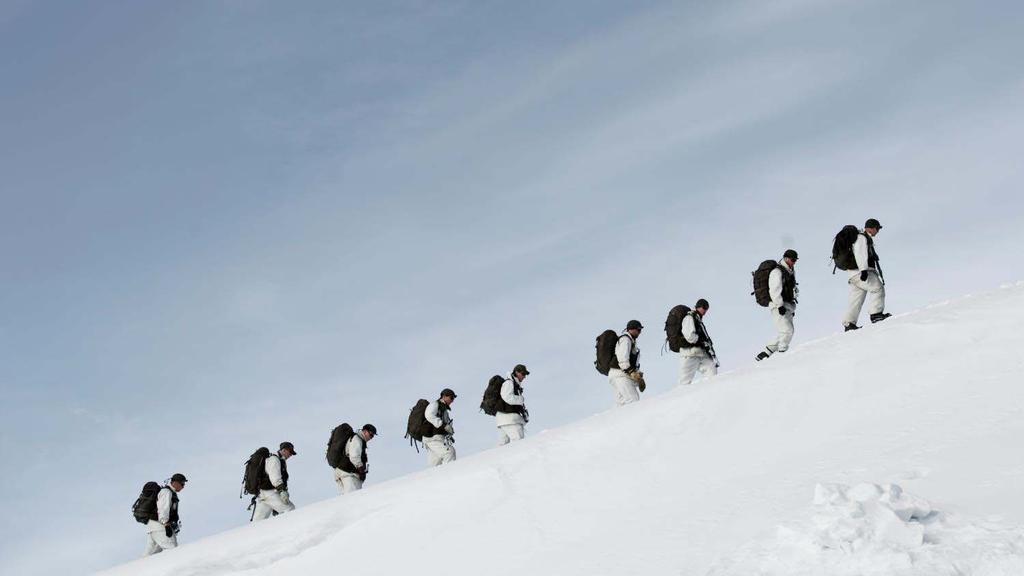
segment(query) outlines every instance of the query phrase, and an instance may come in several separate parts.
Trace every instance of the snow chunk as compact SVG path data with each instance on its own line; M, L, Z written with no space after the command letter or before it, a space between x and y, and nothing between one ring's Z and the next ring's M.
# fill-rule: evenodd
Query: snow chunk
M784 576L807 576L825 574L832 576L995 576L1024 574L1024 528L1010 529L960 522L934 510L926 500L907 494L896 484L861 484L851 487L840 484L820 484L815 487L813 511L797 526L779 526L774 540L746 545L730 557L721 559L710 569L707 576Z

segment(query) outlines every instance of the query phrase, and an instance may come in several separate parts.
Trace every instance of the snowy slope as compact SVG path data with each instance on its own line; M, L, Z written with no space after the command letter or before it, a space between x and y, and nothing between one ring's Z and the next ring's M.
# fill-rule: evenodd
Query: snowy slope
M882 324L808 343L761 365L725 374L706 384L680 389L558 429L534 435L519 443L313 505L259 525L249 525L108 571L112 575L153 576L372 574L716 574L1024 574L1024 353L1024 283L895 317ZM594 373L594 394L609 394L607 383ZM295 482L331 482L326 464L321 478L294 478ZM186 531L189 505L186 491L181 502Z

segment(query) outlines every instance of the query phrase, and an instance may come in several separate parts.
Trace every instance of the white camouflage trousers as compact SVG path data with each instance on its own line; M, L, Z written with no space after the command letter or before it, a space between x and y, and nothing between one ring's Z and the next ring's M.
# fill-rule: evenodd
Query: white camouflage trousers
M260 521L268 518L272 516L274 512L281 514L294 510L295 506L291 502L287 491L269 490L261 490L259 495L256 501L256 505L253 517L253 521Z
M339 494L345 494L356 491L361 489L363 483L358 476L337 468L334 468L334 478L339 490Z
M885 297L885 289L876 271L870 270L865 281L861 281L859 274L850 277L849 282L850 287L848 307L843 322L845 324L856 324L868 292L873 295L868 308L868 314L876 314L884 311Z
M640 395L637 383L632 380L629 376L620 372L609 377L609 382L612 388L616 405L621 406L638 401L640 399Z
M498 427L499 441L499 446L507 444L512 441L520 440L524 438L525 434L524 429L524 425L520 424L509 424Z
M438 436L423 437L423 443L427 456L427 462L429 467L439 466L456 460L456 452L454 447L443 434Z
M787 310L785 314L779 314L778 308L772 307L771 310L772 317L777 331L777 338L766 346L769 353L780 352L785 352L788 348L791 341L794 335L793 311L786 306Z
M159 531L148 533L148 537L146 549L144 555L147 556L159 553L162 551L172 549L177 547L176 535L167 538L165 531Z
M700 355L696 356L680 355L680 363L678 385L687 385L691 384L698 370L706 378L717 375L718 370L713 360L702 350Z

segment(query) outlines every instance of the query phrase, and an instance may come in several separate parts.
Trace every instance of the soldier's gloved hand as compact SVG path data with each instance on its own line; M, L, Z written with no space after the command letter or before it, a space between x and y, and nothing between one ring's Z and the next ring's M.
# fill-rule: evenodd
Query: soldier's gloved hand
M279 492L279 493L281 500L287 505L290 501L290 496L288 491L287 490L283 490Z
M785 315L787 311L787 310L784 306L780 306L778 309L780 315Z
M862 282L867 280L868 275L868 271L863 269L860 273L860 279Z
M174 533L174 529L172 525L170 524L166 524L165 527L165 533L168 538L169 538L173 537Z
M453 426L449 423L444 426L444 431L445 431L447 435L451 435L454 433Z
M638 388L641 393L645 392L646 387L645 379L641 378L638 383Z
M638 371L639 370L634 370L628 374L629 378L635 382L639 382L642 378L642 372Z

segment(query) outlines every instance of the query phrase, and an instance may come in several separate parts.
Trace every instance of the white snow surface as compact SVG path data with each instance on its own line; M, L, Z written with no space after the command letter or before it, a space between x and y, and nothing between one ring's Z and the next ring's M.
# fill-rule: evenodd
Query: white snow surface
M117 567L105 574L140 576L282 575L504 574L841 575L1023 575L1024 571L1024 300L1024 282L989 293L938 304L853 332L812 341L760 364L539 434L528 427L526 440L379 485L370 482L364 491L301 507L293 513L188 543L189 493L182 493L183 547ZM594 394L612 395L606 380L594 373ZM292 478L292 482L332 482L326 463L320 478ZM139 527L140 553L146 535Z
M876 576L961 576L966 574L1011 576L1024 574L1024 529L1003 527L993 522L972 522L933 510L930 502L905 494L898 485L861 484L852 488L842 485L819 485L816 490L813 514L789 526L779 526L775 538L745 547L731 557L724 558L709 572L709 576L783 575Z

